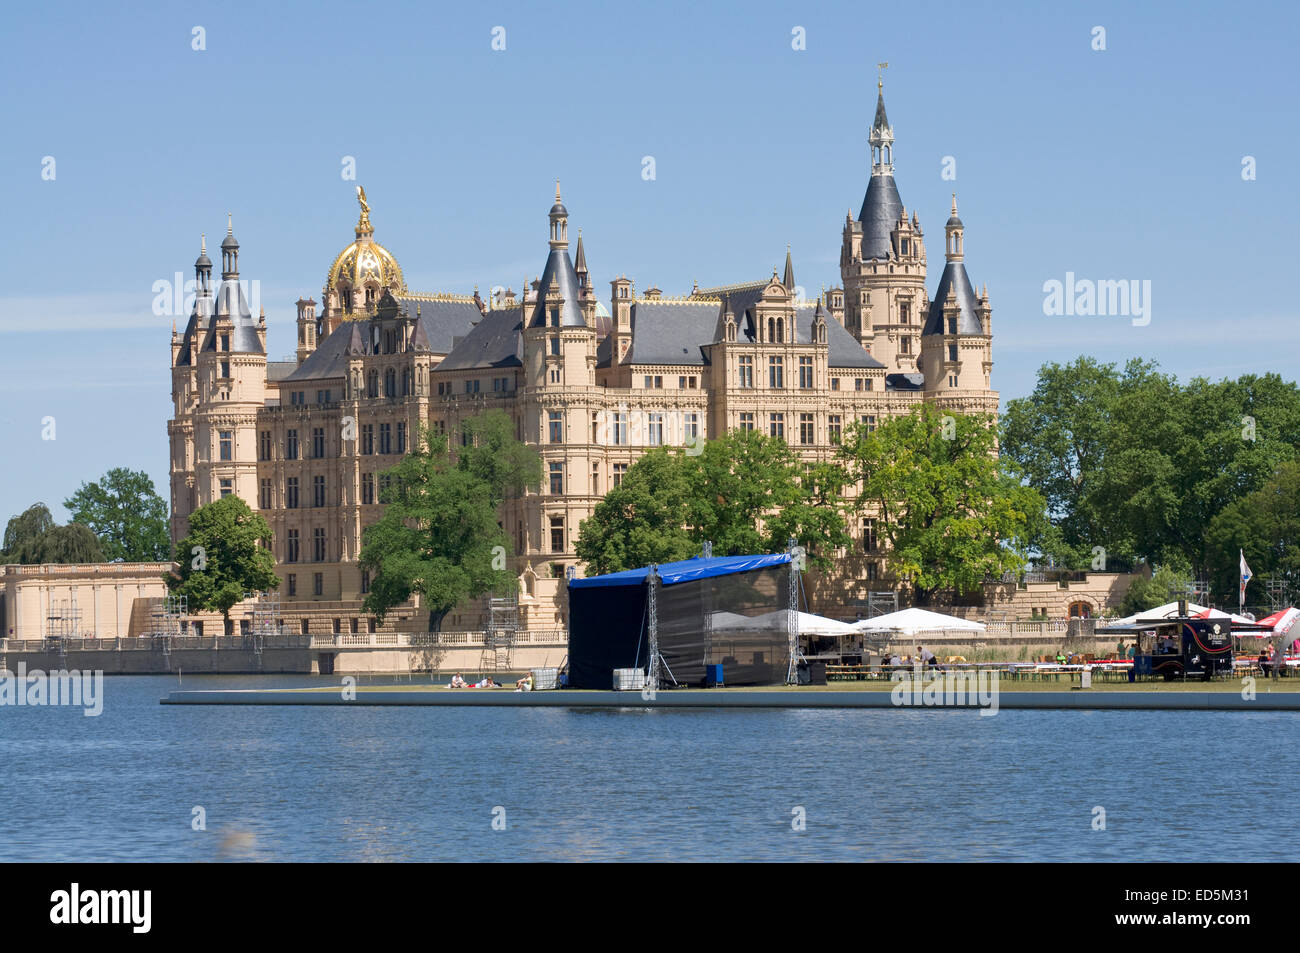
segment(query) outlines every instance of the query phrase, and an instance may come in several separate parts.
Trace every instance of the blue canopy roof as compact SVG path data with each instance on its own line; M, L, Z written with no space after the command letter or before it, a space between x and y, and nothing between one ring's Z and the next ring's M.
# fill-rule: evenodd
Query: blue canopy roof
M766 568L790 562L791 558L788 553L761 555L704 558L698 557L676 562L660 564L658 569L662 584L667 585ZM644 584L649 572L648 566L637 569L569 581L570 588L602 587L639 587Z

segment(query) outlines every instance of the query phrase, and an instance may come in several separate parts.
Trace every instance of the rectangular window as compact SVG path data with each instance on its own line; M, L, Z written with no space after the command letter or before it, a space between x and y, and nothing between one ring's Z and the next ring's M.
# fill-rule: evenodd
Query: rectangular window
M296 574L291 573L286 575L287 593L290 597L296 596Z
M958 362L958 345L949 345L948 350L948 358L950 362Z
M550 517L551 547L552 553L561 553L565 551L564 536L564 517Z
M391 441L391 424L382 422L379 426L379 454L389 454L392 452Z
M778 389L783 388L783 358L774 356L769 358L769 387L773 389Z
M560 339L557 337L550 337L550 354L553 356L560 356L561 351L560 344Z
M907 337L900 338L899 346L900 344L899 351L901 355L911 355L911 339Z
M318 562L325 561L326 557L326 532L324 528L318 527L313 530L313 555L314 561Z
M872 561L867 564L867 577L868 581L875 581L878 577L878 564L874 561Z
M550 443L557 444L562 442L562 412L558 411L548 411L548 439Z
M875 519L862 519L862 539L863 551L867 553L874 553L877 549L878 543Z
M396 426L396 430L397 454L403 454L406 452L406 422L398 422Z
M271 509L272 482L270 478L264 478L260 480L259 499L259 508L264 510Z
M841 441L842 427L842 419L840 415L830 415L828 419L828 433L831 444L839 444Z
M663 413L649 413L647 423L647 443L651 446L657 446L662 445L664 428L663 417Z
M325 457L325 435L324 428L313 428L312 433L312 437L313 457L319 459Z
M363 473L361 477L361 489L362 503L368 505L374 503L374 473Z
M551 462L549 465L549 477L550 493L553 495L559 495L563 494L563 463L559 462Z
M230 361L222 361L220 365L220 376L224 379L228 379L231 377L230 368Z
M220 351L230 351L230 339L229 335L223 333L220 337Z
M910 323L910 302L904 301L899 302L900 323L905 324ZM903 252L906 253L906 247Z
M741 412L739 415L739 426L741 430L752 431L755 429L755 415L751 412Z
M613 445L626 445L628 437L628 416L626 412L618 412L614 414L613 441Z
M867 378L865 384L866 384L865 389L869 391L873 390L873 379Z
M840 388L840 379L836 377L831 379L830 386L831 391L838 391Z
M233 491L233 479L222 479L219 481L220 489L220 496L223 498L230 495Z
M271 459L271 431L261 431L259 434L259 460L266 461Z
M699 427L698 414L693 412L685 414L684 429L684 437L686 441L692 443L698 440L699 436Z
M368 455L374 453L374 429L373 424L363 424L361 427L361 453Z
M286 508L298 508L299 504L299 477L286 477L285 500Z
M592 463L591 482L591 491L592 495L600 495L599 486L599 472L600 468L598 463Z
M802 389L810 389L814 386L813 381L813 359L810 357L799 357L799 387Z
M313 476L313 503L314 507L322 507L326 505L325 497L326 495L326 489L325 476L321 475Z
M739 375L739 387L744 388L754 388L753 375L753 357L749 355L740 356L738 369Z
M800 416L800 445L812 445L814 442L814 421L813 414L809 413L802 413Z
M687 379L685 376L679 376L679 389L686 389L687 385L686 383Z
M855 381L855 391L862 391L866 389L864 379L858 377Z
M299 529L288 529L286 536L286 557L285 561L288 563L295 563L299 561Z
M318 572L313 574L313 595L318 597L323 595L323 573Z
M876 415L867 415L862 417L862 420L867 426L868 433L876 431Z
M773 413L769 415L770 432L769 436L784 438L784 413Z
M370 587L370 574L368 570L363 570L361 573L360 588L361 594L368 594Z
M285 460L298 460L298 433L296 429L288 429L286 436L286 449Z
M550 327L556 328L560 327L560 308L551 308L549 311L549 317Z
M232 458L232 453L233 435L231 431L219 431L219 459L222 461L230 461Z
M613 487L620 487L626 474L628 467L628 463L614 463L612 468L613 472Z

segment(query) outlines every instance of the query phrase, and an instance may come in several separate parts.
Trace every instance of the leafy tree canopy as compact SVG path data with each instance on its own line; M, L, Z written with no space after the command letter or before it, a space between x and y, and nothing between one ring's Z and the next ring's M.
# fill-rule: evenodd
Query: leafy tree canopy
M157 494L153 482L145 472L114 467L100 481L84 483L64 504L72 514L74 521L90 528L98 538L108 559L138 562L167 560L170 556L167 503Z
M1017 475L999 468L993 422L988 415L963 415L923 404L910 413L887 420L873 432L859 422L846 431L840 453L849 481L858 484L857 511L875 519L887 566L897 577L911 579L919 602L926 603L937 589L966 593L978 589L986 580L1023 567L1033 531L1042 525L1045 503L1038 491L1023 485Z
M186 596L189 610L218 611L223 614L225 633L231 635L230 609L244 599L246 593L278 588L279 580L274 571L274 557L260 542L271 538L271 530L263 517L254 511L240 498L232 494L200 507L189 516L190 531L177 547L179 573L163 577L173 593Z
M692 455L679 448L658 448L645 454L630 467L621 486L611 490L581 527L576 551L593 573L606 573L684 558L699 553L704 541L712 541L715 556L784 551L791 537L805 547L809 564L829 566L832 551L850 543L837 495L843 479L837 467L822 464L806 470L795 452L782 440L755 431L733 430L705 443L698 454Z
M36 564L51 563L69 564L103 562L105 558L103 550L93 531L85 526L74 523L58 527L44 503L38 503L8 521L4 537L4 549L0 553L0 563Z
M446 437L421 429L411 450L397 465L385 472L391 483L380 499L386 506L382 519L365 530L361 566L375 572L363 608L381 617L419 592L428 606L430 631L438 631L446 614L460 602L492 592L512 591L517 583L505 564L511 540L499 523L498 509L504 500L541 481L541 462L535 451L515 439L513 424L505 414L495 410L462 425L468 443L453 456Z

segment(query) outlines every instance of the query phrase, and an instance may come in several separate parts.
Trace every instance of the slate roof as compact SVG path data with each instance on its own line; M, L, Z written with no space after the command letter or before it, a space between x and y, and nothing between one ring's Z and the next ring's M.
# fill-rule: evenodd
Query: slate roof
M465 336L436 367L434 371L522 366L522 336L524 307L520 305L515 307L489 311Z
M937 291L931 303L927 322L922 335L941 334L945 332L943 315L945 302L950 288L954 290L960 310L957 327L958 334L983 334L982 326L977 314L978 300L963 263L959 261L948 261L943 271Z
M711 342L718 313L719 301L707 299L695 302L635 301L631 313L632 341L622 363L702 366L705 362L700 346Z
M579 287L575 269L566 248L552 248L538 286L538 295L529 323L530 328L546 325L545 298L554 277L564 301L561 307L561 327L586 327L579 305Z
M217 338L214 326L215 318L229 316L233 323L229 350L234 353L265 353L257 332L257 324L251 313L238 280L232 278L221 282L216 293L213 320L209 321L208 328L201 347L201 351L217 351Z
M361 331L362 321L348 321L342 323L335 331L322 340L314 351L289 375L284 380L293 381L346 378L348 356L353 353L365 353L367 348L365 337Z
M453 348L453 339L467 335L483 315L473 300L433 300L412 296L395 295L399 308L412 318L419 316L430 351L439 354L449 354Z
M288 378L298 366L295 361L281 362L267 362L267 377L268 381L278 381Z
M703 299L697 302L636 301L632 308L632 342L622 364L700 365L705 364L701 346L716 340L721 324L719 317L723 305L717 300ZM842 368L884 368L883 364L871 356L837 320L827 317L828 366ZM737 323L738 339L755 340L755 331L752 316L745 315L757 305L767 281L739 287L726 294ZM796 334L798 343L811 343L816 305L806 304L797 308Z
M893 250L890 234L902 215L903 205L892 174L872 175L869 183L859 217L862 228L862 246L861 255L864 260L885 259L892 256Z

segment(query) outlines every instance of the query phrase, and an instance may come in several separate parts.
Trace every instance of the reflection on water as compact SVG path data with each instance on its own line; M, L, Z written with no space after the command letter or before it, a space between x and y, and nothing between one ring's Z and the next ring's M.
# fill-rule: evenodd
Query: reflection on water
M372 861L693 859L698 860L1295 860L1296 849L1273 830L1214 807L1283 804L1295 797L1300 769L1296 714L1286 713L1004 711L989 719L972 711L598 710L479 708L211 708L158 706L177 679L162 677L107 678L104 715L87 719L76 709L0 708L0 860ZM185 688L262 687L338 682L330 679L186 676ZM1094 807L1106 811L1107 830L1092 830ZM203 807L207 830L192 830L194 808Z

